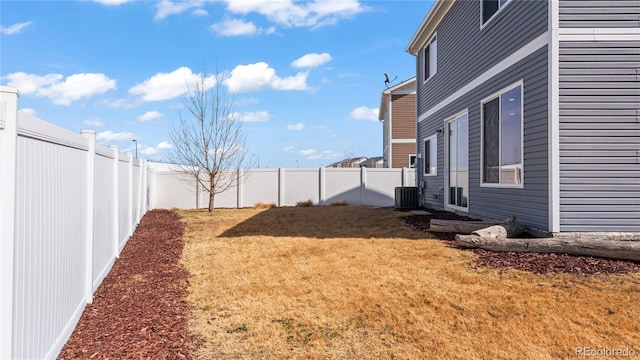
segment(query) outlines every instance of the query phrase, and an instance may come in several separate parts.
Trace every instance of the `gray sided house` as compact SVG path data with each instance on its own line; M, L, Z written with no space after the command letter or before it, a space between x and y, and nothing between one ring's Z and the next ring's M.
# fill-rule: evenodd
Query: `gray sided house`
M640 232L640 1L512 0L436 0L405 50L416 57L417 93L417 150L425 164L417 181L423 188L423 203L427 206L497 219L515 215L523 224L556 233L580 231L599 232Z

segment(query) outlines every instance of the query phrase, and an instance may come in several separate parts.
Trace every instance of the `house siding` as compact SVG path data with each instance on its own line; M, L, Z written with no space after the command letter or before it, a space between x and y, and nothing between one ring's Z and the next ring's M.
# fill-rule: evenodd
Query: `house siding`
M392 146L392 168L401 168L410 166L409 159L409 155L416 155L416 143L393 143Z
M504 71L441 109L423 121L419 123L419 151L424 152L423 139L435 133L437 129L444 125L444 121L467 109L469 122L469 214L500 219L515 215L522 224L548 230L548 94L548 71L547 50L545 46ZM481 126L481 100L521 80L523 81L524 127L524 185L523 189L480 187ZM438 172L436 176L422 178L426 183L423 201L426 206L444 208L444 193L439 189L445 186L445 136L438 136Z
M391 155L390 132L391 126L390 124L391 120L389 112L391 107L387 107L386 114L384 115L383 128L383 152L382 150L383 158L383 167L390 167Z
M495 64L548 30L547 21L548 1L512 1L481 29L480 24L480 1L456 1L436 29L438 41L438 72L425 82L423 74L425 62L423 51L418 52L416 67L417 71L418 114L422 114L478 76Z
M640 41L560 41L560 91L559 95L560 163L560 231L640 231ZM615 9L621 3L639 5L637 1L612 1L605 4ZM573 1L565 1L561 3L578 3Z
M640 27L640 1L636 0L615 0L611 1L601 0L561 0L559 4L559 21L560 27L569 28L627 28Z
M393 120L391 125L392 127L392 133L393 139L415 139L416 132L415 99L415 94L407 94L403 95L392 95L392 110Z

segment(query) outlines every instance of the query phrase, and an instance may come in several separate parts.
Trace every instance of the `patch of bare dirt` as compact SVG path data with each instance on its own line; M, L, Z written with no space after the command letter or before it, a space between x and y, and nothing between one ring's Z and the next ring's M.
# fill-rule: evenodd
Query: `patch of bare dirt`
M184 244L181 238L184 230L177 214L166 210L153 210L146 214L116 261L111 271L94 294L93 303L87 305L75 330L57 359L190 359L191 350L199 341L187 331L187 317L191 310L186 300L189 273L179 262Z
M640 263L630 261L607 259L584 256L575 256L564 254L556 254L505 252L496 252L479 249L471 249L478 257L478 265L504 269L515 269L544 274L549 273L560 273L583 274L588 275L606 273L623 273L640 272ZM413 215L402 218L408 226L421 231L428 232L431 219L470 220L469 218L457 215L452 213L429 210L433 215ZM429 233L430 237L442 240L449 246L457 247L455 240L455 233L435 233Z

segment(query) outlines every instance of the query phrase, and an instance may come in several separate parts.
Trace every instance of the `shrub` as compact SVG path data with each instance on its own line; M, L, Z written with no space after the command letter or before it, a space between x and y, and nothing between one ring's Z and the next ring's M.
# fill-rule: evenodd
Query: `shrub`
M296 205L296 207L311 207L313 206L313 202L310 198L309 200L297 202Z
M274 203L256 202L258 203L254 204L254 209L268 209L276 207L276 204Z
M347 206L350 204L347 201L343 200L339 201L338 201L330 203L330 206Z

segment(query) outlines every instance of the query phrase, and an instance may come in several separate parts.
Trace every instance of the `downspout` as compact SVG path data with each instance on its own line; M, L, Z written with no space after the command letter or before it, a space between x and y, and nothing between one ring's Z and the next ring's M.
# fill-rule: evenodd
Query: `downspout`
M560 86L559 73L559 0L550 0L548 12L549 39L548 44L548 100L549 104L548 109L548 197L548 231L555 233L560 232L560 168L559 164L560 160L559 149L560 145L559 132L559 90Z

